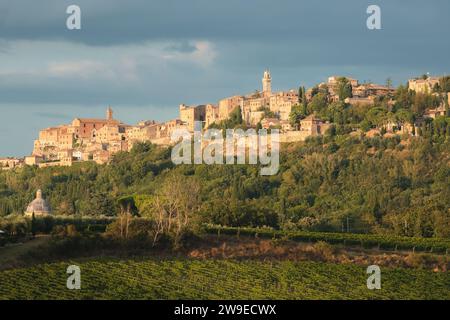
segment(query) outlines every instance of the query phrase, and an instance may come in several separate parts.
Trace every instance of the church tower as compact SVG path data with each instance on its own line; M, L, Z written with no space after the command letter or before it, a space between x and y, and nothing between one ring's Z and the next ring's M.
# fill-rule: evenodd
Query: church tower
M109 106L106 112L106 119L109 120L113 120L113 111L111 107Z
M266 96L270 96L271 94L271 76L269 71L267 69L264 73L262 81L263 87L263 94Z

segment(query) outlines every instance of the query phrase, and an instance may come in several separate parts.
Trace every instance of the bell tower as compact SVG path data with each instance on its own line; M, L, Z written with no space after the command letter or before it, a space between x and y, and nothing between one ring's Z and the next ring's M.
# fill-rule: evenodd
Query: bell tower
M263 90L263 94L267 96L270 96L271 94L271 76L269 71L267 70L265 70L262 80Z

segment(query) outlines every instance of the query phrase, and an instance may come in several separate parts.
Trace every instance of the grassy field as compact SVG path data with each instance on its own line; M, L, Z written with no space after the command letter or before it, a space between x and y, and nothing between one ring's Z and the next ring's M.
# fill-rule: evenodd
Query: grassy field
M366 283L367 275L364 267L354 265L334 264L314 262L291 262L287 261L273 262L221 260L143 260L91 259L87 260L40 265L23 269L8 270L0 272L0 299L446 299L450 299L450 277L448 273L434 273L429 271L408 269L382 269L382 290L367 290ZM81 266L82 290L74 291L66 289L66 269L71 263Z
M46 235L42 235L34 238L23 243L12 244L8 246L4 247L0 247L0 271L5 266L7 267L14 264L17 260L20 260L21 255L27 252L35 249L49 241L50 236Z

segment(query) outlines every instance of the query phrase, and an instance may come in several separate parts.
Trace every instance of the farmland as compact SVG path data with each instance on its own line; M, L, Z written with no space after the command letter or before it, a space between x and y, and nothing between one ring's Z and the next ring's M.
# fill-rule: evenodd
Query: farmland
M450 246L450 240L446 238L421 238L368 234L337 233L297 231L295 232L279 231L268 228L244 228L213 226L207 226L206 231L211 234L237 235L266 238L282 238L302 242L307 242L324 241L335 244L351 245L355 245L363 247L372 248L377 247L378 249L393 250L426 251L440 253L448 253Z
M324 263L320 262L264 261L173 259L160 260L148 259L133 259L121 260L109 258L68 261L34 266L29 268L0 271L0 299L450 299L450 278L448 273L438 273L422 270L382 268L382 290L368 290L366 286L367 275L365 266ZM80 265L81 271L81 290L67 290L66 285L66 268L72 264Z

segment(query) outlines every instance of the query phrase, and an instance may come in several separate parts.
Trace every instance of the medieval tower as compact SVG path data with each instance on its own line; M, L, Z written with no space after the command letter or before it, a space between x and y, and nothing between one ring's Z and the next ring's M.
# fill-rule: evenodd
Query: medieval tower
M267 69L264 73L262 81L263 87L263 94L266 96L270 96L271 94L271 76L269 71Z

